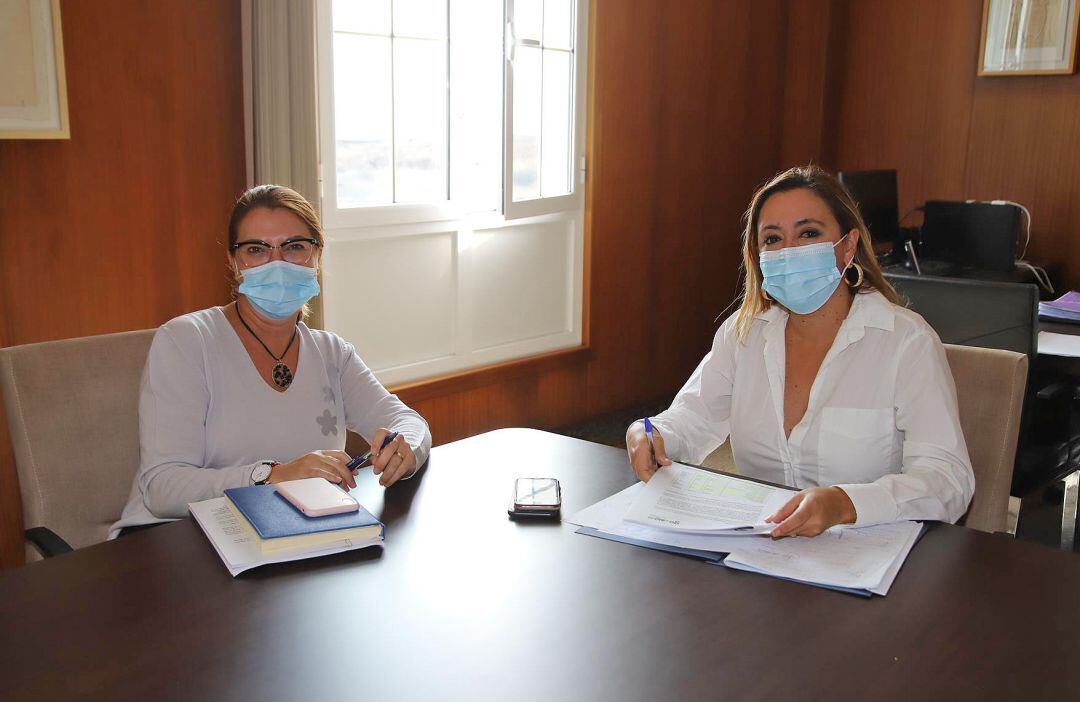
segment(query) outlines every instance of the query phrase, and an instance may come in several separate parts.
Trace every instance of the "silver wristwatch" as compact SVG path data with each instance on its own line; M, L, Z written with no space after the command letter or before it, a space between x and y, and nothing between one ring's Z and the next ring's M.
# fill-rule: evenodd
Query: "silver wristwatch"
M263 461L255 465L251 473L251 481L253 485L262 485L266 483L270 476L274 466L279 464L275 461Z

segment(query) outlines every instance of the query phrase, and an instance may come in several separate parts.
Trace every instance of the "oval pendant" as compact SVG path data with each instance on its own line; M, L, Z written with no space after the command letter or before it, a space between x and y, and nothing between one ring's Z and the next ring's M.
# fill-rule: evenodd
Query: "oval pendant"
M272 369L272 377L274 384L281 388L287 388L293 382L293 374L290 368L282 362L278 362Z

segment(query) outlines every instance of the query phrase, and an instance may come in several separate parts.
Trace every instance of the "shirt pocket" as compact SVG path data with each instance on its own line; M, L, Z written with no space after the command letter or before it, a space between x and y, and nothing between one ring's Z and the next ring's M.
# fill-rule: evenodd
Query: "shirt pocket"
M869 483L888 473L898 472L898 444L894 408L873 409L828 407L823 409L819 443L819 464L820 476L819 485L826 486L845 483Z

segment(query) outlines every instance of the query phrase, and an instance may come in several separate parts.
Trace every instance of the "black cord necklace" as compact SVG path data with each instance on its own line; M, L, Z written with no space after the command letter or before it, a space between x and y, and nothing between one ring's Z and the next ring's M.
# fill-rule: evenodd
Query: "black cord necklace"
M237 316L245 328L260 344L269 355L276 361L276 365L272 368L272 381L280 388L286 388L290 386L294 378L291 368L286 364L282 360L292 346L297 334L297 327L294 325L293 333L287 346L280 356L275 356L266 345L251 328L244 319L240 311L240 305L237 301L236 308Z

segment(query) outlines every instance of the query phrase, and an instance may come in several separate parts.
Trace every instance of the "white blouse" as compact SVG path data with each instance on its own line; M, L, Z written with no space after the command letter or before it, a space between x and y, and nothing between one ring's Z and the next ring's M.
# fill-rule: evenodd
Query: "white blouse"
M426 460L432 442L428 426L421 416L387 391L360 359L353 346L334 334L298 324L299 355L293 383L282 393L266 384L221 308L216 307L175 318L159 328L153 340L143 375L139 407L141 464L121 519L109 531L113 539L121 528L185 517L188 503L221 496L226 488L250 485L252 468L266 459L285 463L314 450L344 450L347 428L370 440L380 426L401 433L416 455L418 467Z
M848 494L857 512L856 527L908 519L955 521L965 513L974 491L974 477L958 416L955 385L939 337L918 314L889 302L878 291L857 295L813 382L805 415L787 438L784 431L785 343L787 312L777 305L756 316L743 344L736 339L734 314L726 320L715 336L712 348L675 398L671 407L652 420L671 459L698 464L729 437L736 465L742 474L795 487L838 486Z

